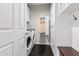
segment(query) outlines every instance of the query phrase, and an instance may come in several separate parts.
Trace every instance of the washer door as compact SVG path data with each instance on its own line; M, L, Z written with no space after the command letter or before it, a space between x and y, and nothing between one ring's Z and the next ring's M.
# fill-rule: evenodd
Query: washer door
M29 48L31 44L32 40L30 36L27 38L27 48Z

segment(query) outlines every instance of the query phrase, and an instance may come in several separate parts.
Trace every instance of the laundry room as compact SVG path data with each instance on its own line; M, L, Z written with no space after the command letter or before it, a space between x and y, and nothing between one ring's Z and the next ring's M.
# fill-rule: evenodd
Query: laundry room
M48 3L43 4L41 3L27 3L28 8L29 12L29 18L28 16L29 20L27 22L27 29L29 29L33 30L35 35L34 38L33 43L34 41L34 43L31 49L30 48L30 53L27 55L31 56L35 55L34 56L38 55L42 56L47 55L51 55L51 56L55 55L57 56L62 55L60 56L64 55L62 56L71 55L79 55L78 51L79 51L78 45L79 45L77 42L78 40L78 28L79 24L78 21L79 23L78 18L78 6L79 4L71 3L72 4L68 3L54 3L56 4ZM70 54L68 53L69 50ZM68 48L68 51L67 50Z
M52 3L0 3L0 56L79 56L79 3L56 3L50 2Z
M27 22L27 30L29 30L34 31L35 35L34 40L34 44L37 45L50 45L50 35L49 37L50 33L50 30L49 32L50 29L49 30L50 25L50 13L51 3L27 3L27 16L28 14L27 19L28 19ZM37 48L36 50L38 50Z

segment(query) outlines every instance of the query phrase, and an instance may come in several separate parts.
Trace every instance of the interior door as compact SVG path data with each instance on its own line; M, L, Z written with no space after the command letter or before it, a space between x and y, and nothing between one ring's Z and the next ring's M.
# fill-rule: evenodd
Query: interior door
M26 27L25 12L25 7L24 9L25 5L26 4L20 3L22 4L14 3L15 4L11 3L0 3L0 57L1 55L6 56L12 56L16 55L14 56L19 55L25 55L26 54L25 49L26 48L25 45L26 41L25 43L25 33L27 28Z

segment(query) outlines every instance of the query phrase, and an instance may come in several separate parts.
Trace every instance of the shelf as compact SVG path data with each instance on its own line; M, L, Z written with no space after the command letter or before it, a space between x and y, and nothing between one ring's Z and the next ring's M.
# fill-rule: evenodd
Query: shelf
M79 9L79 3L72 3L68 5L64 8L64 9L59 12L58 15L62 14L73 13L75 11Z

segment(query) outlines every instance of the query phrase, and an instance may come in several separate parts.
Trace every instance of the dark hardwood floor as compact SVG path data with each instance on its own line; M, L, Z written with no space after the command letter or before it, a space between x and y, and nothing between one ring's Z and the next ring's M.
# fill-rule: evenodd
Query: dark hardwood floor
M53 56L53 55L50 45L43 45L35 44L30 54L28 55L31 56Z

